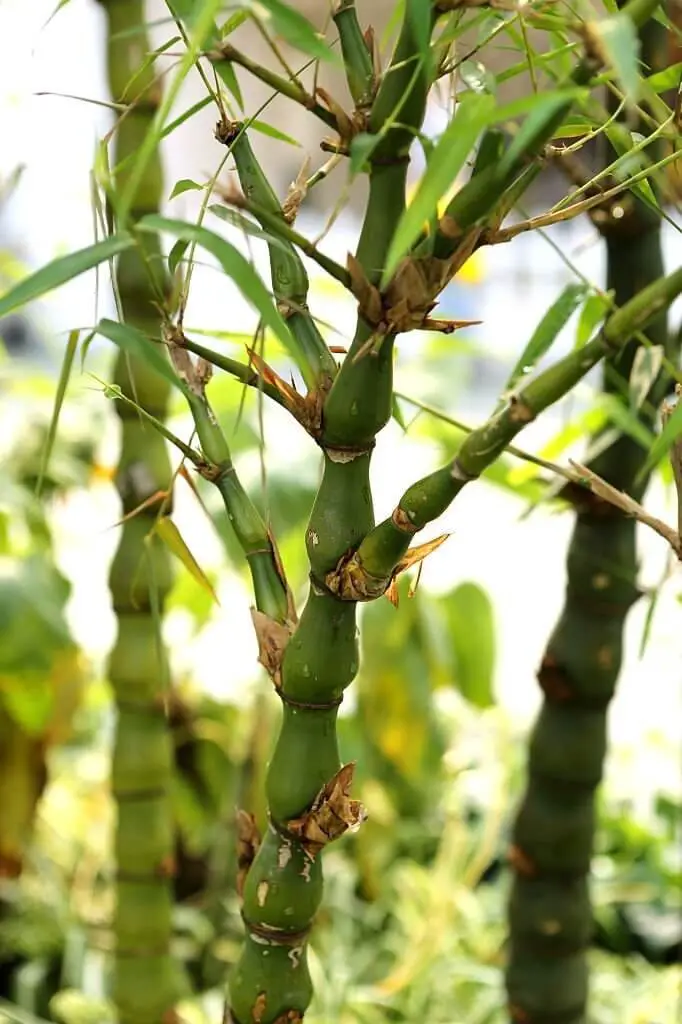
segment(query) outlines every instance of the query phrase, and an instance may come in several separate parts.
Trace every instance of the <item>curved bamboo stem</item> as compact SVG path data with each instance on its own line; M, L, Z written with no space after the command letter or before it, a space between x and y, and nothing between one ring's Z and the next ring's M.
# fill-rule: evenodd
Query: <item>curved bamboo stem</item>
M511 858L513 877L509 909L510 955L506 979L511 1019L526 1024L582 1024L585 1018L588 990L587 952L593 928L588 882L595 830L595 792L602 778L607 742L607 712L622 664L623 629L627 613L639 596L635 536L636 522L590 491L575 496L576 520L567 558L567 587L563 610L547 646L538 675L544 701L530 739L527 785L514 822ZM647 206L634 199L621 219L597 219L607 249L607 288L614 290L615 303L624 304L663 273L660 218ZM589 468L607 483L640 501L649 479L640 475L647 454L635 440L625 434L594 460ZM613 355L604 365L603 392L627 403L627 385L639 346L635 340ZM667 32L653 20L640 30L642 60L654 70L665 65ZM640 421L651 429L669 380L661 372L638 414ZM647 339L673 357L676 345L669 340L664 309L648 324Z
M170 953L174 840L170 793L172 750L166 714L168 665L158 633L158 617L172 582L168 555L152 532L161 502L143 503L169 486L171 468L163 438L125 401L115 404L121 424L121 451L115 479L125 516L142 506L141 512L125 521L110 574L110 589L119 627L108 669L117 711L111 783L118 811L115 843L117 897L114 926L116 944L114 992L119 1024L169 1024L176 1019L173 1009L182 992L181 972ZM125 108L116 129L116 163L121 163L138 150L151 123L160 99L152 69L139 69L148 47L138 32L144 24L143 0L102 0L108 23L108 72L112 99ZM160 337L160 323L156 303L166 290L157 238L147 235L139 248L121 254L115 271L123 317L152 337ZM141 360L122 353L116 359L114 380L125 396L160 421L165 418L168 400L168 383ZM162 173L158 152L148 163L130 210L131 221L157 209L162 199ZM125 173L117 174L117 189L124 185ZM132 94L126 92L135 75ZM125 30L138 29L134 36Z

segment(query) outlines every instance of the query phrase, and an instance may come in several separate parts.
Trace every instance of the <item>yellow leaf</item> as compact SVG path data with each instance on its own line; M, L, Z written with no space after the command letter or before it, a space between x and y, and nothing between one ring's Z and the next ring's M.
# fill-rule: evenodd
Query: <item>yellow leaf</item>
M177 527L170 518L166 516L159 519L156 524L154 530L169 549L181 562L197 582L211 595L215 602L219 604L214 588L204 572L195 559L181 535Z

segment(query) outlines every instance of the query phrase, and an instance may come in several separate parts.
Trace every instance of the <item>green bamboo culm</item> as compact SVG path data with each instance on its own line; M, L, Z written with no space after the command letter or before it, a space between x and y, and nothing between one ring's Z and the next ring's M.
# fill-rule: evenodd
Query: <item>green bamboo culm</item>
M362 810L349 794L353 766L341 766L336 731L338 707L358 668L356 602L333 595L324 581L346 552L355 548L375 524L368 472L375 435L391 418L393 338L386 339L376 355L356 359L374 328L360 316L350 352L325 396L318 442L324 454L323 475L305 535L311 580L307 603L285 651L276 683L283 707L282 725L267 777L269 825L246 879L243 895L243 915L246 931L244 950L229 979L229 1006L233 1024L293 1024L302 1020L313 993L306 958L306 939L322 897L321 851L327 843L361 820ZM387 132L370 171L370 195L356 258L371 281L379 279L396 220L405 206L406 153L414 134L405 124L421 125L428 86L426 75L414 75L415 60L408 60L410 45L416 53L409 0L405 20L392 63L401 67L389 75L377 94L371 114L373 130L381 130L383 117L394 111L405 88L405 76L410 80L409 103L403 104L399 130ZM250 167L252 184L256 182L251 154L234 152L243 185ZM351 93L360 92L356 63L346 69ZM267 205L262 191L256 197L261 206Z
M607 743L607 708L614 693L622 661L624 622L640 593L637 585L636 522L590 492L582 490L575 494L576 519L567 559L567 586L563 610L551 637L538 674L544 701L530 739L527 786L514 823L511 858L513 877L509 907L510 953L506 979L510 1017L521 1024L585 1024L589 976L587 957L593 926L588 880L595 833L595 792L601 780ZM657 212L630 194L595 216L607 253L607 289L613 289L615 303L620 307L663 274L661 222ZM623 435L592 460L589 468L612 485L641 501L649 479L641 474L647 453L633 438ZM628 404L628 384L639 345L634 339L604 363L603 393ZM641 57L645 66L658 71L666 64L666 29L654 20L640 29ZM660 373L638 412L639 420L650 430L669 381L665 373ZM664 310L647 326L646 337L673 357Z
M159 617L172 581L168 554L152 531L161 506L159 498L122 524L121 539L110 571L110 588L119 630L108 668L117 711L111 783L117 807L115 846L116 880L114 1000L120 1024L171 1024L176 1018L173 1008L181 994L181 971L170 954L174 836L170 794L172 748L166 713L167 661L159 636ZM115 128L115 162L119 165L138 151L152 122L160 98L152 67L140 68L149 48L144 31L144 3L140 0L101 0L106 12L108 36L108 76L113 101L128 105ZM124 517L171 484L171 468L164 439L126 402L118 402L115 407L121 423L121 447L116 482ZM161 254L156 236L145 235L140 247L121 254L116 267L116 282L123 318L150 337L160 337L160 318L155 303L164 297L167 287L161 268ZM125 395L158 420L165 420L169 397L169 384L142 360L121 351L115 364L114 381ZM131 227L142 215L159 210L164 182L158 153L150 160L131 207ZM125 184L125 168L115 174L117 190Z

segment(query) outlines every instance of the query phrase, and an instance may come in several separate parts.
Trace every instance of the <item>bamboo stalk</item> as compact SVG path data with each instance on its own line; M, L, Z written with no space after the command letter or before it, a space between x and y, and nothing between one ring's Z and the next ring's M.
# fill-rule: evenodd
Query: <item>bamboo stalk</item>
M353 766L340 766L335 722L343 694L358 670L356 603L336 600L323 581L345 551L357 545L375 522L368 474L374 437L390 418L392 390L392 346L389 340L375 357L352 360L373 332L360 315L352 348L325 398L319 443L324 453L323 475L305 535L311 574L309 596L296 629L288 643L275 680L283 705L282 725L266 781L270 823L245 882L243 910L246 932L244 951L230 978L230 1013L235 1024L301 1022L312 993L306 958L306 938L322 896L321 851L327 843L361 821L362 809L349 795ZM406 146L405 124L421 125L428 83L424 74L412 88L410 103L401 107L401 130L386 132L381 161L371 164L370 195L356 258L370 279L379 279L396 219L405 204ZM393 65L410 58L411 23L410 0ZM403 88L400 69L392 75L398 95ZM388 104L384 93L380 110Z
M110 572L110 588L119 630L108 668L117 711L111 786L118 809L115 842L116 880L114 1000L120 1024L169 1024L176 1019L173 1008L183 992L181 970L170 954L174 839L170 794L172 750L166 712L168 662L158 636L158 617L172 582L168 555L152 532L161 504L153 501L122 524L120 541ZM150 47L140 32L145 20L143 0L101 0L107 15L109 84L113 100L125 107L116 129L116 163L121 163L138 150L152 122L160 97L152 69L141 70L141 60ZM127 401L115 404L121 424L121 448L115 484L126 516L169 485L171 468L164 440ZM160 322L156 302L167 290L158 240L148 234L138 248L122 254L116 266L116 280L124 319L152 337L160 337ZM140 359L121 353L115 362L114 381L124 395L159 420L165 419L169 395L167 382ZM130 210L131 222L159 208L164 182L158 152L149 161ZM125 173L116 174L117 190L125 185ZM131 96L126 90L135 75Z
M509 907L510 951L506 980L511 1019L526 1024L581 1024L585 1020L589 977L587 956L593 925L588 882L595 830L595 792L601 781L607 745L607 712L622 664L624 623L628 612L641 594L637 586L636 521L593 492L576 492L576 519L567 557L567 586L563 610L550 639L538 673L544 701L530 739L527 783L513 827L511 859L513 878ZM615 303L624 304L663 273L660 216L633 196L624 216L617 220L609 216L595 220L604 239L607 255L607 289L613 289ZM623 435L592 462L589 469L615 488L640 501L648 483L648 476L640 476L647 454L633 438ZM604 364L603 392L627 404L627 385L640 344L635 340L612 355ZM667 32L663 26L653 20L640 30L642 61L654 71L666 65ZM666 372L660 373L637 418L650 429L669 382ZM664 309L649 323L647 338L673 358L676 346L669 338Z

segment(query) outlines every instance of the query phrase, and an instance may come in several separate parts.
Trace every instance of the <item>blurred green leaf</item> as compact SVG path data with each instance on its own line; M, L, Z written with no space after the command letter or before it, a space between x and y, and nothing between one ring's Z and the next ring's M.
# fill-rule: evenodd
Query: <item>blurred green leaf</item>
M56 436L59 418L77 349L80 331L72 331L68 338L56 391L53 411L41 460L36 487L36 495L40 494L54 444Z
M270 328L291 355L297 358L297 344L291 335L283 319L277 310L270 295L254 268L237 249L223 238L202 226L151 214L141 219L138 225L139 231L166 232L179 238L194 242L210 252L218 261L227 275L233 279L240 292L249 302L258 313L266 326Z
M54 260L17 284L0 298L0 318L53 290L129 248L133 245L133 238L127 234L112 235L101 242Z
M663 346L641 345L637 349L629 379L629 390L631 407L636 410L641 408L659 374L665 354Z
M183 565L196 581L211 596L217 605L219 603L213 586L203 570L194 557L176 525L169 517L163 516L156 522L154 530L172 553Z
M682 434L682 401L678 401L672 412L665 422L663 428L651 445L647 458L640 474L642 476L651 469L663 458L667 455L673 444Z
M443 598L443 602L456 661L455 675L453 682L458 691L471 703L482 708L491 706L494 702L493 680L496 654L495 630L492 604L486 592L474 582L463 582Z
M616 76L627 99L632 103L636 102L640 92L639 69L639 41L636 29L630 17L623 13L618 13L611 17L592 24L592 29L599 39L603 53Z
M298 11L280 0L258 0L257 4L251 3L252 7L264 8L268 12L270 21L276 35L282 37L292 46L318 60L338 62L338 57L305 17Z
M205 186L198 183L190 179L180 179L174 186L169 196L169 200L170 200L188 191L194 190L199 191L204 191Z
M597 327L604 319L611 306L610 300L614 296L612 291L606 295L590 294L587 298L579 317L576 329L575 348L582 348L592 337Z
M583 300L588 290L584 284L568 284L542 317L511 373L504 389L505 394L511 392L523 375L533 370L538 362L549 350L566 324Z
M96 332L111 341L120 349L145 362L170 383L184 394L189 395L189 389L175 372L161 347L157 345L138 329L128 324L123 324L104 318L99 322Z

